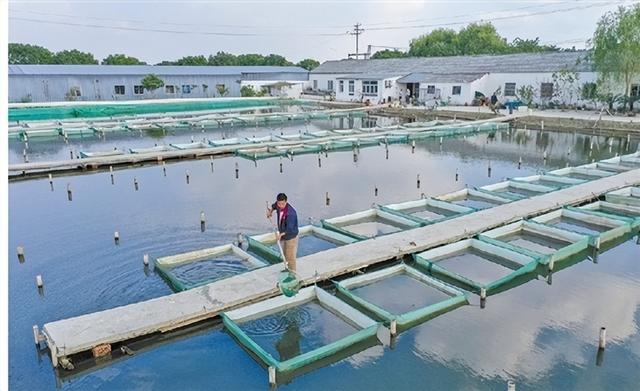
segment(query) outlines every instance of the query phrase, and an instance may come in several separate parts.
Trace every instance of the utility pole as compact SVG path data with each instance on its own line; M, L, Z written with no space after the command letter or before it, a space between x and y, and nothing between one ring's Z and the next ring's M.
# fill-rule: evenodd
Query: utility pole
M354 26L354 30L348 33L351 35L355 35L355 58L358 59L360 55L359 52L359 35L363 33L365 31L362 27L361 29L362 24L357 22Z

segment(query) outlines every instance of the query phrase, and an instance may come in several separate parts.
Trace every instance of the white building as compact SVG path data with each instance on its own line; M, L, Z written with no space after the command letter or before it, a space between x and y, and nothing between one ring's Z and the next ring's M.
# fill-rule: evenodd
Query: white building
M597 79L597 74L586 58L587 52L582 51L525 54L411 58L363 60L350 59L325 62L310 72L309 81L314 90L335 92L336 101L363 101L368 99L373 103L401 99L408 102L408 97L422 103L432 100L458 105L471 105L479 93L489 98L495 91L500 102L522 99L522 88L533 90L533 103L544 104L550 102L570 104L588 103L580 100L581 90L585 83L594 83ZM572 82L556 78L563 72L570 72L578 78ZM637 84L631 91L639 91Z

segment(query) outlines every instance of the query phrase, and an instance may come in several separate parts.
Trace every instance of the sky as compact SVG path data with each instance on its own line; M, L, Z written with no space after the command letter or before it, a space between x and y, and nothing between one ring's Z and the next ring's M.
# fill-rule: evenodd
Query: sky
M491 21L501 35L511 41L517 37L529 39L539 38L541 42L569 48L583 49L594 31L598 20L606 12L614 10L620 5L630 5L639 2L626 0L592 1L588 0L520 1L313 1L202 1L122 0L102 1L80 0L70 1L22 0L9 3L9 42L37 44L52 50L77 49L93 53L98 60L114 53L124 53L151 64L166 60L174 60L189 55L207 55L222 51L238 54L248 53L279 54L294 62L308 57L321 61L341 59L355 52L355 36L350 34L355 23L361 23L364 31L359 37L360 52L367 51L367 45L373 45L372 52L387 47L408 48L411 39L441 27L458 30L470 22Z

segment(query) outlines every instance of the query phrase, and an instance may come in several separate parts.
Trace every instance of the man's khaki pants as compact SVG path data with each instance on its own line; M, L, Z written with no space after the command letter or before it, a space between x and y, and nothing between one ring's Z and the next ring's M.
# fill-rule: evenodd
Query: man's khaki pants
M289 240L283 240L281 241L283 248L284 255L289 269L295 272L296 268L296 259L298 243L298 235L294 238Z

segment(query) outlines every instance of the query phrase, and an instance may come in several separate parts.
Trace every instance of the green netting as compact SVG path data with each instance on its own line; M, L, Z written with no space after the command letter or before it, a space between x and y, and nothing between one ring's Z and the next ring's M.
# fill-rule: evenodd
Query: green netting
M158 273L174 292L178 292L198 287L245 272L241 271L229 273L225 273L193 282L186 282L177 277L173 269L181 266L208 260L212 260L228 254L234 254L239 258L236 262L241 262L252 265L247 271L262 267L267 265L267 263L255 258L240 248L232 244L228 244L215 247L192 251L169 256L161 257L154 260L154 268Z
M585 213L622 220L630 223L633 229L640 227L640 208L630 206L614 204L602 201L596 201L598 202L580 207L579 210Z
M307 104L299 100L246 99L194 101L184 102L149 103L107 104L75 105L71 103L63 106L23 107L15 107L9 108L9 122L17 121L78 118L111 117L115 116L169 112L180 112L206 110L229 109L249 107L293 105Z
M479 294L483 288L488 296L505 290L505 286L512 286L514 280L519 279L525 275L528 279L537 268L540 258L527 255L504 246L497 246L492 243L478 239L468 239L460 242L412 255L418 269L437 278L466 290ZM440 266L439 262L449 256L453 256L462 251L471 248L476 248L483 253L496 256L484 259L514 271L502 277L488 283L481 283L449 270L444 266Z
M300 291L298 295L306 297L302 299L277 297L261 303L257 303L240 309L220 314L224 325L231 335L263 365L275 369L276 375L288 373L299 370L307 366L351 348L366 341L376 339L379 324L327 293L316 287L309 287ZM281 362L275 358L243 331L239 324L245 318L255 319L260 317L261 313L271 313L279 308L285 309L293 305L300 305L316 298L333 312L349 318L358 331L341 339ZM239 320L234 314L241 312ZM253 312L254 308L257 313Z
M255 239L250 236L245 236L248 243L248 251L256 254L267 261L272 264L278 264L284 262L279 252L269 246L267 246L258 240Z
M553 269L556 262L559 262L583 251L589 246L590 240L588 236L583 235L531 221L521 221L485 232L478 236L479 240L513 251L532 257L537 257L541 264L548 265L549 269ZM548 254L543 253L516 245L511 244L503 240L506 237L523 232L556 240L560 240L567 243L567 245Z
M468 298L465 293L428 276L421 273L417 270L402 264L387 269L356 277L335 283L337 296L367 315L388 325L393 321L396 321L397 332L401 332L426 321L464 305L468 304ZM449 298L430 305L400 314L395 314L388 311L375 304L370 302L351 292L350 288L360 286L367 283L372 283L394 275L400 272L406 272L411 275L421 274L417 279L426 285L439 290L450 296Z

